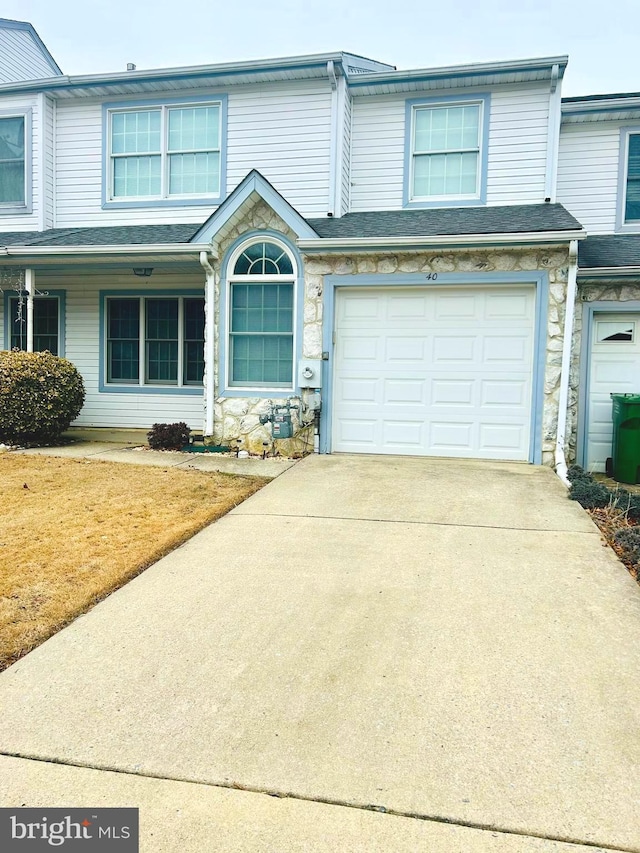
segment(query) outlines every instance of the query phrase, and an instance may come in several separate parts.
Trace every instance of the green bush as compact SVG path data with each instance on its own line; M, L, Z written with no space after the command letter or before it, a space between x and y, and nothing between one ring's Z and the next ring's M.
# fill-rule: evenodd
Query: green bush
M630 521L636 523L640 522L640 494L632 493L623 488L618 488L614 493L616 501L616 508L625 513Z
M0 441L23 444L49 444L55 442L79 414L84 402L85 392L81 375L71 362L47 352L29 353L17 351L0 351Z
M579 502L586 509L603 508L610 505L612 494L606 486L591 479L573 479L568 497Z
M575 464L568 467L567 472L567 479L572 483L579 480L585 480L583 481L593 482L594 480L593 476L584 470L581 466Z
M622 552L623 558L629 562L634 563L640 563L640 526L636 526L621 529L615 533L614 540Z
M155 423L147 434L148 441L150 448L158 450L181 450L183 446L189 443L190 429L185 422L171 423L173 424Z

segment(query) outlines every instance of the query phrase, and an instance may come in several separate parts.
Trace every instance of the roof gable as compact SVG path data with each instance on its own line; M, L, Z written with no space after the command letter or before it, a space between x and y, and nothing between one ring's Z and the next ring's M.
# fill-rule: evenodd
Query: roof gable
M16 21L0 18L0 83L8 83L48 78L62 75L61 70L31 24L27 22Z
M191 242L211 242L229 229L244 213L248 207L253 206L260 198L279 216L298 237L310 239L317 238L318 234L314 229L258 171L253 169L243 180L192 237Z

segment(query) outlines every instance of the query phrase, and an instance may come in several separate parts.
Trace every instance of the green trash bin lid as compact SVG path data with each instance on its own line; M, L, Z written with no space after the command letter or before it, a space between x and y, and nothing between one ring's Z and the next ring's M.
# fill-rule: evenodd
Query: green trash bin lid
M635 394L633 393L627 393L623 394L617 393L611 393L610 396L612 400L617 401L628 403L640 403L640 393Z

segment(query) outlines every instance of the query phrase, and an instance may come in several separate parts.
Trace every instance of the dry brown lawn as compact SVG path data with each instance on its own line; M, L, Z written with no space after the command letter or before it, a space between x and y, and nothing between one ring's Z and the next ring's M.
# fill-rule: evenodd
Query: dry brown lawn
M0 670L12 663L73 619L211 522L220 517L264 485L265 479L84 460L71 460L9 453L0 457Z

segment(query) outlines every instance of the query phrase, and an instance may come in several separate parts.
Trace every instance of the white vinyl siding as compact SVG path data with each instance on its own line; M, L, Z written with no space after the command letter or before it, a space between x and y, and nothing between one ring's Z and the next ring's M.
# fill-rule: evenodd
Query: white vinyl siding
M244 86L228 92L227 183L222 196L229 194L254 167L304 216L321 216L326 214L329 198L330 131L330 88L328 81L262 87ZM167 207L102 210L102 104L97 101L86 103L59 101L57 107L56 130L57 143L56 186L57 203L56 226L61 227L192 222L203 222L212 212L212 204ZM166 97L175 97L177 92L167 92ZM190 91L190 98L199 95Z
M192 393L150 393L147 389L142 393L99 392L100 355L99 350L100 290L117 291L122 289L122 296L131 295L132 291L140 292L140 281L129 271L124 271L121 275L96 272L84 275L67 270L58 272L36 273L36 286L41 290L66 290L65 356L81 371L86 389L86 399L81 414L73 425L111 427L150 428L153 423L185 421L193 429L202 429L204 413L203 392L196 390ZM202 276L198 274L160 274L155 271L147 286L151 291L166 290L173 295L185 290L194 291L202 289Z
M619 123L614 122L590 122L582 124L565 123L561 127L557 190L557 201L565 206L583 225L589 234L601 234L614 233L616 225L620 139Z
M44 173L43 177L44 185L42 220L45 228L53 228L55 219L54 212L55 199L54 194L55 162L55 115L56 105L54 101L43 96L42 101L44 108Z
M25 153L27 161L27 187L30 182L30 204L27 212L9 208L4 212L0 206L0 232L19 232L40 229L42 174L41 127L42 118L40 106L41 100L38 96L25 96L23 97L0 97L0 115L20 115L29 116L27 123L32 129L26 134L25 143Z
M544 199L549 101L548 86L499 86L491 90L487 182L487 205L541 203ZM354 98L352 125L351 209L355 211L401 209L403 204L403 184L405 164L405 98L401 95ZM440 93L428 92L424 100L434 101ZM448 90L440 94L446 98L453 93L460 94L460 90ZM411 100L419 98L419 93L411 93ZM473 89L468 89L469 99L473 100Z
M48 78L57 74L48 60L43 54L41 47L36 43L31 34L27 30L12 28L5 28L0 25L0 83L16 82L26 80Z

